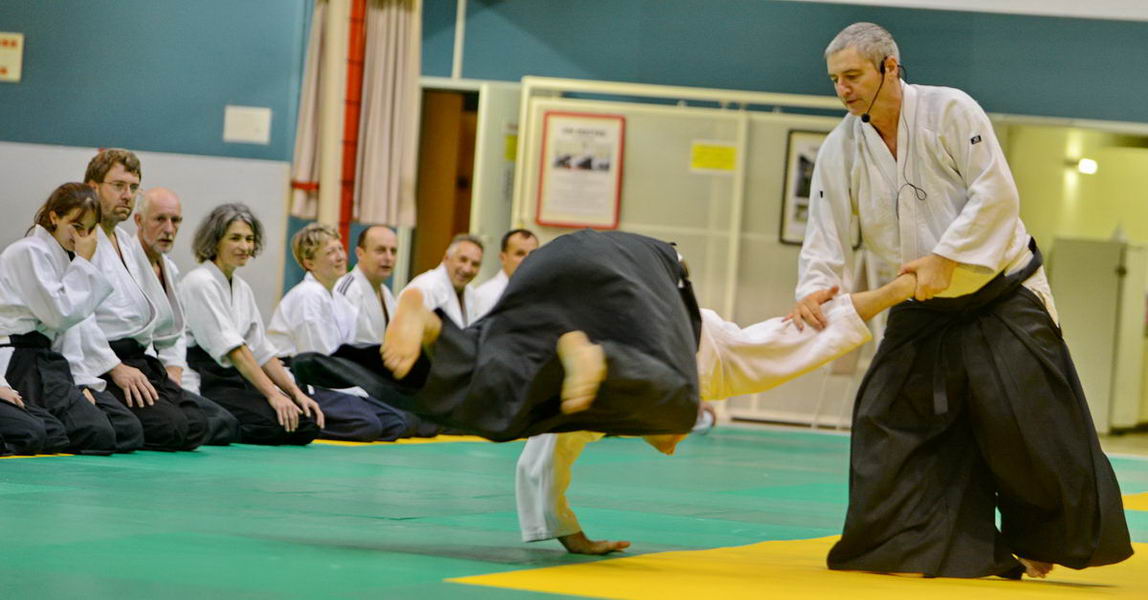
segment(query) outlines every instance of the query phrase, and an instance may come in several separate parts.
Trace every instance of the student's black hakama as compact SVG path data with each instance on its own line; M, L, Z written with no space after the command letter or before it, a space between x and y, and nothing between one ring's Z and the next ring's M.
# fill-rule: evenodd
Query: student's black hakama
M202 394L224 408L238 419L240 429L239 442L247 444L274 445L307 445L320 434L320 429L313 419L300 413L296 431L289 432L279 424L277 414L262 393L249 382L236 368L222 366L198 345L187 349L187 364L200 375L200 390Z
M109 342L110 347L123 364L139 369L152 385L158 396L154 404L141 407L127 407L142 423L144 434L144 449L166 451L193 450L203 443L208 433L208 422L194 399L170 378L164 366L157 358L146 353L145 348L133 339L126 338ZM101 376L107 382L107 390L126 406L127 402L123 389L116 384L108 374Z
M46 436L42 452L65 452L89 454L109 454L116 450L116 436L112 425L102 411L86 399L74 382L68 362L64 357L50 349L51 341L39 331L10 336L10 345L14 348L5 376L12 388L20 392L28 412L44 421Z
M917 573L946 577L1019 576L1024 571L1012 555L1079 568L1119 562L1132 554L1119 488L1109 462L1101 450L1077 374L1060 331L1037 296L1021 284L1042 264L1040 254L1033 244L1034 258L1028 266L1011 276L1000 275L973 295L899 304L891 310L886 335L859 390L853 416L849 505L843 535L827 557L830 569ZM1000 510L1000 530L995 523L995 510Z

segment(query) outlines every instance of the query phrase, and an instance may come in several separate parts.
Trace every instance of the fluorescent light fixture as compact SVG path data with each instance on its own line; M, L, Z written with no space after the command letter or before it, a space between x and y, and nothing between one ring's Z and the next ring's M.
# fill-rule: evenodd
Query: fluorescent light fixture
M1076 165L1078 171L1083 174L1095 174L1098 169L1098 164L1095 160L1087 158L1081 158Z

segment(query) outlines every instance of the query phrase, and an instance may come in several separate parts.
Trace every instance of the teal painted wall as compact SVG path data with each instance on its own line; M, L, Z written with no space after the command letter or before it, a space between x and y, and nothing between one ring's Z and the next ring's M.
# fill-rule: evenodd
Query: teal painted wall
M0 0L0 30L25 33L23 80L18 84L0 83L0 140L7 141L97 147L120 146L139 150L289 161L291 157L311 0ZM224 108L227 104L268 107L273 111L270 145L224 143L222 139Z
M1148 122L1148 81L1136 76L1148 51L1148 23L1038 17L756 0L469 0L463 75L474 79L517 80L527 74L812 94L831 94L819 53L835 32L853 20L873 20L888 26L899 39L911 81L962 87L993 112ZM0 83L0 140L80 146L118 146L162 152L291 160L310 0L0 0L0 30L25 33L24 79L20 84ZM449 76L451 67L456 1L424 0L422 69L426 75ZM266 106L274 110L270 146L222 142L223 110L226 104Z
M990 112L1112 120L1148 122L1148 81L1138 76L1148 53L1148 23L1042 17L760 0L472 0L468 2L463 77L515 81L526 75L535 75L824 95L832 94L820 53L842 27L859 20L875 21L890 29L899 42L911 82L964 88ZM453 32L454 0L426 0L424 23L424 74L449 75Z

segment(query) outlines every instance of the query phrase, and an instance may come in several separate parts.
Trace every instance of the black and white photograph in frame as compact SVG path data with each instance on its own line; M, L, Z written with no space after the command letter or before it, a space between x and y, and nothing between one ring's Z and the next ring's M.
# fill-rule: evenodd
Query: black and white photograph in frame
M800 246L803 242L809 215L810 194L814 167L818 151L828 134L823 132L791 130L788 137L785 180L780 231L780 242Z

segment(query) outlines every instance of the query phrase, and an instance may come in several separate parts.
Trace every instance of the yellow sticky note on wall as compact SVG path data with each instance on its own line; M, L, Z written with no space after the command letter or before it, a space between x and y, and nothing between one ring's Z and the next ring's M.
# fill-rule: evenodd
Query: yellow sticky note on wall
M724 142L696 140L691 144L690 170L696 172L730 174L736 169L737 157L737 149L735 145Z
M504 160L512 162L516 160L518 140L517 134L508 134L505 135L504 148Z

